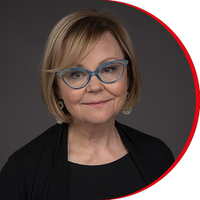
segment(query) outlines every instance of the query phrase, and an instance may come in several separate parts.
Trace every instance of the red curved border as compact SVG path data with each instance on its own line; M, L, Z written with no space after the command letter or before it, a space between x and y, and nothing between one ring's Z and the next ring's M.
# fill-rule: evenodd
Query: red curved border
M183 51L187 59L190 66L193 77L195 89L196 100L195 107L195 111L193 123L190 134L186 143L182 151L171 167L160 177L152 183L144 188L134 193L121 197L119 198L122 198L133 195L142 191L150 187L156 183L158 182L172 170L177 164L181 159L185 153L189 146L191 142L195 132L199 116L200 104L200 95L199 84L196 71L194 65L190 56L188 52L185 47L181 41L173 31L164 23L159 19L150 13L136 6L126 3L117 1L107 0L102 0L105 1L109 1L119 3L130 6L139 10L143 12L153 18L157 21L164 27L168 30L168 31L175 39L176 40Z

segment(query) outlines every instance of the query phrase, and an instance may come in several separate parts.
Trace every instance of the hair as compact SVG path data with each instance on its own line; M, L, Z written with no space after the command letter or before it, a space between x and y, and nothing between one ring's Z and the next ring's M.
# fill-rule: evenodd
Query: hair
M114 17L107 13L94 10L90 10L88 11L77 11L65 17L58 22L50 34L46 44L43 61L41 79L41 87L42 99L49 110L55 118L63 122L70 123L72 117L64 105L64 109L60 110L58 105L59 99L57 93L58 88L56 78L56 73L57 71L69 68L81 62L90 52L103 34L107 32L111 33L117 41L126 59L128 59L129 63L127 67L127 75L129 80L128 95L122 110L127 110L133 107L139 100L141 92L141 81L135 52L128 32L124 26Z

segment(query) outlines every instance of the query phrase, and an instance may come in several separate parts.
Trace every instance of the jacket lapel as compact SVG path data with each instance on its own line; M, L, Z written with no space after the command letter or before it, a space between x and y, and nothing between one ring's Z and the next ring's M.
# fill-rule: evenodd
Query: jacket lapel
M153 156L152 155L147 157L147 156L149 153L150 152L146 153L144 152L149 150L142 146L141 141L139 141L137 137L134 137L134 133L133 132L131 133L128 132L131 131L127 129L126 126L121 125L120 123L116 122L116 127L124 144L128 150L134 162L140 173L147 185L148 185L154 181L159 177L160 172L159 168L156 167L153 160L154 160ZM131 137L130 138L130 133L131 135Z
M52 166L48 190L48 195L46 199L44 198L46 200L65 199L67 199L67 185L68 187L67 178L67 143L68 129L68 125L66 124L62 124L59 131L62 133L59 133L60 136L58 140L57 141L55 155L53 156L54 158L53 164Z

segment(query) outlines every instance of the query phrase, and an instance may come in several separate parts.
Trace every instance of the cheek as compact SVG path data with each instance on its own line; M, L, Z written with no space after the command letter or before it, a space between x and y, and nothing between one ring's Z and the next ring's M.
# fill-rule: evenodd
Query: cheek
M122 104L123 105L126 99L127 95L127 79L125 78L120 80L119 80L115 83L112 85L110 85L109 90L110 93L114 95L117 99L118 103Z
M116 95L119 96L123 97L122 98L124 97L126 100L128 85L128 80L126 70L125 72L120 79L116 82L115 89L116 90L112 89L114 90L112 91L116 91Z
M59 95L60 93L59 97L61 100L62 98L64 102L66 107L67 107L67 109L71 107L78 102L79 102L83 95L83 92L80 90L75 90L62 83L60 83L59 86Z
M65 90L62 94L63 98L64 101L66 106L77 103L78 102L79 102L82 96L80 91L76 92L78 91Z
M71 115L74 115L74 111L76 114L78 110L79 111L80 110L78 105L79 105L78 103L80 100L82 96L80 94L80 90L78 95L76 91L65 90L62 94L64 103L66 108Z
M111 92L115 94L116 97L122 97L126 96L127 90L127 89L126 85L119 84L117 85L113 88L110 89Z

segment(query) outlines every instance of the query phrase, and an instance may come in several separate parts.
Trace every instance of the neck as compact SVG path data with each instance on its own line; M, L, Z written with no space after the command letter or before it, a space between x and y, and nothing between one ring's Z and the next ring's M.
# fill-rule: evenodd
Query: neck
M75 144L85 148L91 148L92 146L96 147L101 146L101 147L109 145L109 143L118 137L119 137L117 130L115 126L115 119L112 119L102 124L95 124L82 122L74 120L69 124L69 142L73 142L73 144Z
M108 163L116 160L120 158L125 155L128 151L123 144L117 130L115 126L115 119L111 119L111 120L105 123L101 124L93 124L73 121L69 124L68 143L68 160L75 163L90 165L96 165Z

